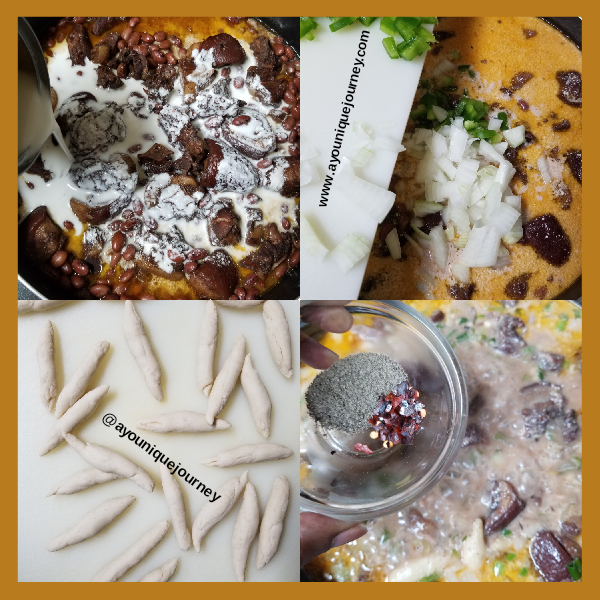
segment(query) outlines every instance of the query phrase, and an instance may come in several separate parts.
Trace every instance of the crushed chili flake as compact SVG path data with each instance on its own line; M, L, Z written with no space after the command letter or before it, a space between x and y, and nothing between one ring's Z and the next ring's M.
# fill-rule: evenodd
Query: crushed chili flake
M396 444L413 445L415 436L426 413L425 406L419 399L419 392L405 381L397 385L389 394L381 396L372 416L368 420L377 434L377 438L383 442L384 447L391 447ZM367 446L363 444L355 444L355 451L371 454L373 451Z

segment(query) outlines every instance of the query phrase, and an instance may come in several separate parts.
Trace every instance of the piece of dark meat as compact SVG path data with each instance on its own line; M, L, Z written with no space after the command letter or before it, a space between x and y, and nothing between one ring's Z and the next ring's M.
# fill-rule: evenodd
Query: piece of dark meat
M578 536L582 531L582 519L581 515L572 517L565 521L561 522L561 531L567 535L573 537Z
M275 53L268 39L264 36L258 36L250 45L250 49L251 49L257 62L257 66L261 68L268 68L275 71L282 63Z
M263 185L268 189L279 192L283 196L289 198L294 198L299 197L300 191L300 161L299 157L289 157L278 157L274 158L271 166L264 174L264 181Z
M87 102L92 101L97 102L96 96L88 92L80 92L68 98L60 107L56 116L57 122L64 137L72 128L76 121L87 113L92 111L92 108L87 105Z
M523 29L523 33L526 39L529 39L537 35L537 30Z
M582 559L582 550L578 543L566 535L557 533L554 533L554 535L559 542L567 552L573 559L577 558Z
M493 488L491 494L491 512L485 523L484 531L485 535L489 535L504 528L517 517L525 507L526 503L519 498L515 489L511 483L503 480L499 480L494 482Z
M97 17L94 22L92 29L92 33L98 36L113 28L119 22L119 18L115 17Z
M270 271L274 262L274 254L276 250L270 242L264 242L259 249L246 256L240 263L242 267L250 269L262 277L266 276Z
M200 185L218 192L229 190L244 193L249 192L259 185L259 177L254 167L244 156L228 145L211 139L207 139L208 155L204 162L204 169L200 176Z
M487 443L487 439L484 432L477 423L468 423L463 440L461 446L463 448L474 445L485 443Z
M265 240L271 243L274 249L273 256L274 254L274 267L281 263L291 252L292 246L292 238L290 232L281 232L275 223L269 223L265 228Z
M261 225L257 225L263 218L262 210L252 207L246 207L247 217L247 229L245 238L246 244L256 247L260 245L264 232L264 227Z
M100 111L94 111L88 112L74 122L71 133L70 140L70 144L71 148L75 154L84 155L89 154L103 146L124 140L127 130L122 116L123 108L112 106L108 106Z
M123 86L123 82L113 71L113 70L103 65L99 65L97 68L97 86L106 89L117 89Z
M562 387L559 385L545 381L541 381L526 385L520 389L520 393L528 403L552 401L562 411L565 401L561 392Z
M107 232L100 229L100 228L93 226L88 226L84 233L83 240L83 247L84 257L88 262L91 259L97 259L100 255L106 241Z
M162 104L166 102L169 94L173 89L175 80L177 75L177 70L175 66L166 63L164 64L159 64L157 68L149 73L144 82L144 90L148 95L151 100Z
M39 206L32 211L23 221L19 227L18 244L19 242L19 254L24 256L29 260L36 263L41 263L50 259L54 253L61 249L66 244L66 238L59 226L53 221L49 214L46 206Z
M433 521L424 517L420 511L413 507L408 510L407 518L406 518L408 530L414 534L417 538L421 539L425 537L427 538L434 539L437 537L438 531L437 527Z
M563 426L562 431L563 439L565 443L569 443L575 440L579 431L579 424L578 426L576 415L574 409L566 410L563 416Z
M524 224L523 229L523 236L521 243L530 245L540 257L550 264L558 267L563 265L569 260L571 253L571 243L569 237L556 217L552 214L543 214Z
M253 66L248 68L246 76L246 83L251 96L263 104L268 105L276 105L280 103L283 98L283 95L287 87L287 82L283 79L275 79L274 72L269 68Z
M533 74L529 72L520 72L513 76L511 83L511 91L515 91L523 87L529 80L533 78Z
M573 107L582 107L582 82L580 73L576 71L560 71L556 73L556 78L559 84L559 91L558 96L561 101Z
M552 126L552 130L556 132L561 132L566 131L570 129L570 123L568 120L564 119L558 123L553 124Z
M520 319L509 314L505 314L500 318L498 326L498 339L495 348L501 352L507 354L514 354L527 345L516 329L525 327L524 322Z
M97 206L92 206L71 197L70 206L72 210L81 222L93 225L99 225L105 222L119 213L130 204L131 196L124 195L108 204Z
M242 63L247 56L239 41L232 36L226 33L220 33L209 37L202 42L200 46L200 50L213 50L213 59L212 68L219 68L228 65Z
M138 251L135 255L134 262L137 268L142 272L164 278L171 281L179 281L184 278L183 263L173 263L173 271L168 273L161 269L152 257Z
M552 532L544 530L537 533L530 544L530 556L533 563L536 568L547 582L569 582L573 580L566 566L573 561L571 557Z
M276 149L276 138L265 116L255 109L245 107L240 109L234 114L225 118L221 128L222 138L244 155L258 160Z
M175 144L183 151L187 151L193 160L198 162L205 156L205 147L203 139L202 139L199 131L191 125L185 125L181 130L176 140Z
M174 169L174 164L170 157L174 151L160 144L156 143L144 153L137 154L138 161L145 173L150 176L160 173L171 173Z
M535 356L536 361L537 360L539 368L545 371L552 371L557 372L561 370L563 365L564 360L564 356L559 354L546 352L538 351Z
M568 165L571 172L574 178L581 184L582 182L582 150L568 150L564 155L566 164Z
M432 313L430 317L430 320L435 323L438 323L444 320L445 316L444 314L441 310L437 309L432 312Z
M237 244L241 238L241 233L239 225L239 218L231 206L225 206L215 213L210 215L207 222L207 228L211 245L216 246L225 246Z
M188 54L179 60L178 67L182 82L183 100L185 104L192 103L196 99L198 92L206 88L213 82L217 75L217 71L207 67L201 63L199 67L192 56L194 44L188 50Z
M45 168L45 166L41 155L40 153L32 165L25 171L29 174L36 175L42 178L46 183L53 179L53 173Z
M423 226L420 227L421 231L428 235L431 231L434 228L442 222L442 212L428 214L423 217Z
M532 275L531 273L524 273L512 278L506 285L504 289L505 292L508 297L515 300L522 300L527 297L528 289L528 281Z
M85 65L85 58L91 59L92 44L86 29L82 24L75 24L73 29L67 38L69 54L72 62L72 66L78 65L83 66Z
M145 80L149 73L149 69L147 60L145 56L128 48L124 48L117 55L110 59L106 66L112 68L116 68L123 62L127 67L128 77L138 80Z
M560 181L556 185L554 189L554 195L553 193L554 200L558 202L563 210L568 210L572 202L572 195L570 189L564 182Z
M92 48L91 55L91 61L96 64L106 65L110 60L118 51L117 46L120 36L118 32L112 32L103 38Z
M192 273L188 275L188 282L201 299L229 299L236 287L238 282L238 269L228 253L222 249L218 249L205 259L201 265Z
M452 31L447 31L437 30L433 32L433 34L436 39L436 41L441 42L451 38L455 36L455 33Z
M69 176L78 187L92 192L101 193L110 190L117 191L126 196L131 196L136 189L138 178L138 174L135 163L128 154L114 153L106 163L95 156L90 156L72 164L69 170Z
M536 440L545 433L548 423L560 415L560 411L556 404L551 401L547 401L542 403L535 403L532 408L524 408L521 413L525 416L524 421L525 437L532 438Z
M475 284L470 283L468 284L455 284L449 287L449 293L452 298L459 300L470 300L475 291Z

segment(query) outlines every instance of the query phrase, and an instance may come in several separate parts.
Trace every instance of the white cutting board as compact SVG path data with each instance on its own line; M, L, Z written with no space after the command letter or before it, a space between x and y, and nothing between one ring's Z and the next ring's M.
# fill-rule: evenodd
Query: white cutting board
M321 174L319 180L301 187L302 212L307 216L329 249L335 247L349 233L360 234L372 242L377 226L375 220L357 209L336 191L335 175L327 206L320 206L322 187L330 160L337 126L356 59L364 60L364 67L356 64L360 71L349 117L350 123L362 123L375 133L372 137L383 136L401 141L422 71L425 54L411 62L400 59L391 60L382 45L385 35L379 28L379 19L366 28L357 22L335 33L329 30L329 18L316 18L319 24L313 41L301 39L302 69L305 74L302 83L302 150L313 149L319 154L314 163ZM357 299L368 259L368 255L346 273L342 273L337 265L327 256L321 261L302 250L301 293L302 299ZM376 150L362 172L357 169L356 174L366 180L387 189L397 156L396 151ZM370 31L364 57L358 57L362 31ZM340 153L351 159L355 151L349 152L346 132Z
M255 428L240 382L220 416L233 424L230 430L200 434L158 434L135 428L138 420L181 409L205 413L207 400L196 386L196 355L200 324L206 301L179 302L175 301L136 302L136 307L150 337L162 367L165 398L161 404L151 396L124 339L121 327L123 302L72 302L50 311L19 315L19 425L19 549L19 581L90 581L96 573L160 521L168 520L171 525L164 540L139 564L125 575L121 581L138 581L150 571L176 557L181 561L171 581L236 581L231 562L231 536L241 498L228 515L206 535L199 555L193 548L184 553L179 549L162 489L159 470L151 457L113 429L102 425L102 415L111 413L194 475L213 490L248 468L250 480L256 487L262 516L275 477L285 475L291 483L291 500L279 549L271 562L261 570L256 570L256 541L251 550L246 577L248 581L298 581L299 566L299 405L296 398L299 387L299 302L283 301L293 340L294 376L290 381L280 373L271 358L266 339L261 308L243 311L218 307L220 328L217 363L222 365L239 332L244 334L255 365L274 402L270 441L283 444L294 450L294 456L284 460L222 469L199 465L199 460L244 443L257 443L265 441ZM129 480L114 480L72 495L45 497L51 488L67 476L90 466L65 443L44 457L38 457L38 446L56 420L43 406L39 396L36 346L41 324L49 318L54 325L60 387L70 377L91 344L104 339L112 344L90 386L105 384L112 386L93 415L73 432L82 439L107 446L139 464L150 473L156 483L153 493L147 493ZM85 514L107 499L132 494L137 500L98 536L54 553L46 551L46 543L76 523ZM183 491L190 523L207 498L177 477Z

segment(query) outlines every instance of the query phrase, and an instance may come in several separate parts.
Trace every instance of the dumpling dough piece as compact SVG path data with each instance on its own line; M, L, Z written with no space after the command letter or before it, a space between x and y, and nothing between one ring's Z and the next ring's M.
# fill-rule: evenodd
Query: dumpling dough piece
M206 310L201 324L199 340L197 370L197 380L200 390L208 397L211 391L214 380L214 360L218 338L218 313L213 301L209 300L206 305Z
M234 570L239 582L244 582L248 555L252 543L257 534L260 520L259 507L256 490L252 483L248 482L246 485L241 506L235 521L232 538L232 557Z
M260 528L258 543L257 560L257 568L260 569L270 562L278 548L283 529L285 515L287 511L289 501L290 487L289 482L285 476L280 476L275 481L266 505Z
M68 495L76 493L102 483L119 479L124 479L123 475L115 473L107 473L95 468L90 468L75 473L65 478L48 493L47 497L55 495Z
M159 401L163 401L163 394L161 386L161 369L157 359L153 351L145 331L144 326L136 311L132 301L126 300L125 305L122 325L127 344L146 381L146 384L153 397Z
M284 445L273 443L261 443L257 444L245 444L222 452L211 458L200 461L200 464L217 467L229 467L241 464L246 464L277 460L283 459L293 455L293 451Z
M140 421L138 427L145 430L162 433L180 432L191 433L200 433L224 430L231 428L231 424L225 420L221 419L216 419L212 425L207 422L205 414L189 411L180 411L160 415Z
M47 300L46 301L40 300L18 300L18 313L37 312L51 309L59 306L68 302L67 300L59 300L55 301Z
M185 551L189 550L191 543L191 536L188 528L186 511L183 496L180 488L174 477L164 464L160 463L160 469L163 489L171 517L173 522L173 526L178 544L181 550Z
M145 491L152 492L154 488L154 482L149 474L142 468L123 456L112 450L100 445L81 441L76 436L67 433L63 435L67 442L82 458L92 466L102 471L121 474L124 477L130 479Z
M113 521L135 501L135 496L125 496L108 500L86 514L77 524L67 531L53 540L46 546L51 553L70 545L74 545L93 537Z
M217 376L209 396L208 407L206 415L206 420L212 425L215 419L223 409L229 398L233 390L240 375L244 361L246 345L246 339L241 333L237 338L221 370Z
M280 371L285 377L289 378L293 375L292 361L291 340L289 327L284 310L280 302L276 300L267 300L263 306L263 318L265 323L267 340L272 357L276 365Z
M261 300L217 300L216 302L221 305L230 308L241 309L241 310L254 308L262 304L265 301Z
M94 412L101 400L109 390L109 386L105 385L96 388L87 393L60 417L43 443L39 453L41 457L57 447L64 441L63 434L71 432Z
M92 580L92 582L112 582L116 581L120 578L129 570L139 563L164 537L169 527L168 521L164 521L159 523L146 533L126 551L101 570Z
M247 483L247 470L239 478L235 477L230 479L217 490L216 494L218 498L215 502L205 502L197 514L192 527L192 538L194 546L197 552L200 552L201 544L203 538L213 526L225 517L232 508Z
M43 324L38 343L36 352L40 378L40 393L43 404L48 411L52 412L58 393L58 388L56 367L55 360L54 333L52 324L50 319Z
M178 559L176 558L163 565L155 569L148 573L145 577L140 580L140 582L168 582L175 572L178 564Z
M253 367L250 354L248 354L245 359L241 375L241 383L251 411L256 428L264 438L268 438L270 434L270 427L272 404L268 393L258 373Z
M89 383L93 377L97 369L100 362L107 352L111 345L106 341L101 341L93 346L80 364L72 377L62 390L57 399L55 416L59 418L82 397Z

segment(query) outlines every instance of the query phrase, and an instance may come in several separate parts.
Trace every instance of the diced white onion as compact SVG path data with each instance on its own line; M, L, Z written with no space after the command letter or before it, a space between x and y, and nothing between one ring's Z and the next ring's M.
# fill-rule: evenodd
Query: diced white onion
M499 154L504 155L504 154L508 147L508 143L506 142L501 142L496 144L492 144L492 146Z
M432 106L432 110L435 116L438 121L442 122L446 119L448 115L448 111L438 106L433 105L435 106Z
M519 241L523 236L522 217L519 217L516 222L513 226L511 230L502 238L504 242L510 245L515 243Z
M427 129L417 129L412 139L415 144L421 144L425 143L431 136L433 130Z
M450 180L453 180L456 174L457 169L453 164L447 157L443 155L436 157L435 161L443 171L447 175Z
M503 201L507 204L515 209L520 213L521 213L521 198L520 196L516 196L508 195L510 196L505 196Z
M432 76L437 77L445 74L454 70L456 66L445 58L443 58L434 68L432 71Z
M432 153L435 157L439 157L447 152L448 149L447 140L445 137L436 131L432 131L432 135L426 142Z
M369 253L370 247L367 239L359 234L348 234L330 253L330 257L338 266L343 273L345 273L355 266L359 262Z
M457 262L452 264L451 270L455 278L459 283L463 283L465 284L469 282L470 274L470 268L461 262Z
M470 232L471 226L468 210L464 208L460 208L452 205L449 211L449 219L455 226L458 231L459 235Z
M415 250L415 252L420 256L424 255L423 254L423 250L419 244L413 239L413 237L406 235L405 238Z
M410 224L413 230L417 235L420 238L424 240L429 240L429 235L422 231L420 228L423 224L422 220L419 225L419 223L416 219L412 219Z
M507 189L509 184L516 172L516 170L509 161L504 160L500 162L498 170L496 174L495 181L499 183L503 193Z
M301 240L303 252L307 252L309 255L314 256L322 260L329 251L327 247L323 244L316 231L305 214L302 211L300 216L301 224Z
M499 244L500 244L500 237L497 231L492 227L488 226L484 226L479 228L473 228L470 233L468 242L460 257L460 262L470 267L487 267L492 266L496 263Z
M445 269L448 257L448 241L445 236L444 231L441 225L438 225L431 230L429 236L431 244L430 248L433 259L439 269L443 270Z
M500 128L502 124L502 120L495 118L490 118L488 122L488 130L492 130L499 131Z
M454 241L454 245L458 248L461 249L465 247L468 241L469 237L469 233L463 233Z
M503 159L502 155L499 154L488 142L481 138L479 145L479 153L486 157L489 161L500 163Z
M514 208L503 202L502 202L494 214L490 223L498 232L501 237L507 235L514 225L521 214Z
M359 166L364 167L368 163L372 156L372 151L365 147L363 147L356 153L352 161Z
M455 181L471 186L475 182L479 168L479 164L478 161L470 159L465 159L460 162L457 168L456 176L455 177Z
M451 224L449 225L448 225L445 231L445 233L446 237L449 242L454 242L455 232L454 226Z
M317 182L320 178L319 173L315 165L311 161L307 160L302 160L304 161L300 161L300 185L301 187L310 183Z
M491 224L491 220L498 209L500 205L502 196L502 192L498 183L494 183L486 195L485 200L486 205L484 215L484 220L486 224Z
M460 162L464 155L467 145L467 140L469 139L469 135L462 127L462 119L460 125L457 125L458 119L455 119L451 130L449 150L449 158L454 162Z
M413 210L415 215L418 217L422 217L427 215L436 213L441 211L444 207L442 204L433 202L427 202L422 200L415 202Z
M523 124L519 126L505 131L503 133L505 139L511 147L515 148L519 146L525 142L525 128Z
M496 269L500 269L511 264L510 254L504 246L500 245L499 247L496 264L491 268Z
M542 176L544 183L548 184L552 182L552 179L546 159L544 155L543 155L538 159L537 164L538 168Z
M391 257L396 260L401 258L402 254L398 233L396 227L385 237L385 242L390 252Z

